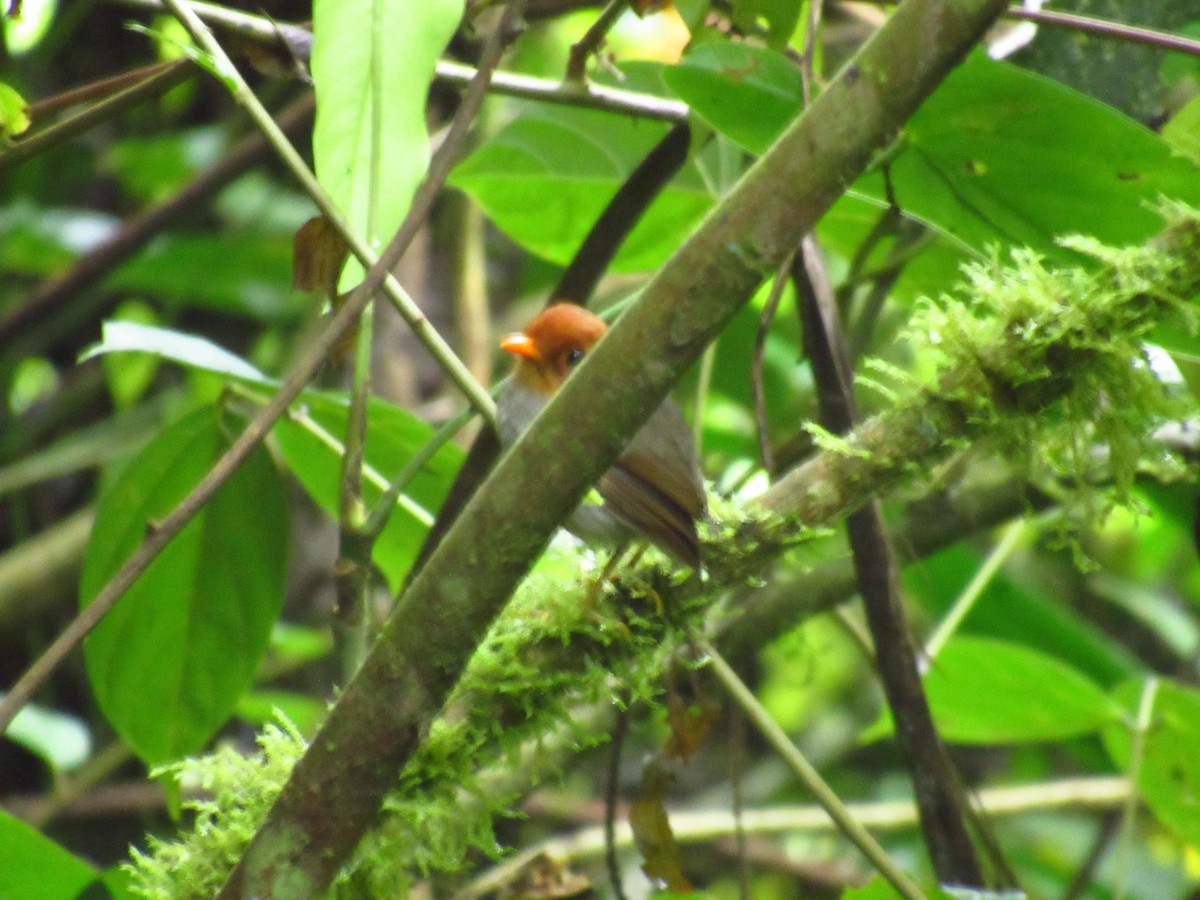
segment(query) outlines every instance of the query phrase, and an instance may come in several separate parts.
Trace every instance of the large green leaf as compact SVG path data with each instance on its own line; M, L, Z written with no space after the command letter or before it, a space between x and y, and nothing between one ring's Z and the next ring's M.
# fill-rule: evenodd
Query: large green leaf
M258 447L215 496L150 565L87 640L85 654L89 675L101 709L127 743L147 762L158 763L198 751L226 720L251 681L282 605L286 577L287 513L280 480L267 452ZM85 606L139 544L147 528L173 508L210 468L228 444L218 409L205 406L163 430L132 461L100 501L79 590Z
M762 154L801 108L803 101L802 81L799 69L780 53L754 45L722 41L710 41L700 45L686 55L678 65L664 69L663 78L669 87L711 126L754 154Z
M1086 233L1113 244L1142 243L1162 227L1162 221L1149 206L1162 196L1200 202L1200 169L1173 154L1167 142L1115 109L1053 81L977 53L948 77L904 128L900 151L887 168L899 206L980 250L992 244L1033 246L1048 254L1063 254L1052 239L1066 233ZM881 199L886 196L883 174L877 169L855 186Z
M452 445L443 445L409 483L401 503L393 511L385 529L373 546L373 559L387 579L392 590L397 592L423 541L433 512L439 507L462 460L462 451ZM324 509L336 519L339 493L340 453L327 442L295 421L285 418L276 423L274 433L285 461L309 494ZM368 405L366 463L388 481L394 478L433 435L433 428L404 410L374 398ZM309 391L301 396L304 409L315 422L339 441L346 432L348 405L345 396ZM383 492L368 480L363 492L368 504L376 502Z
M313 5L314 40L311 67L318 102L313 142L316 172L322 184L351 224L371 244L377 246L398 227L427 168L429 159L429 139L426 128L426 97L437 60L456 29L463 12L463 0L317 0Z
M1058 659L1020 645L996 640L959 636L947 643L926 674L924 684L939 729L946 740L965 743L1013 743L1058 740L1087 733L1116 718L1118 709L1095 683Z
M1029 743L1064 739L1093 732L1117 717L1120 709L1096 684L1071 667L1050 656L1021 645L960 635L948 642L930 666L924 678L925 691L939 731L947 741L970 744ZM867 736L872 739L892 730L890 718L871 728Z
M1161 196L1200 201L1200 170L1175 155L1164 140L1114 109L1062 85L978 53L949 76L907 124L885 170L899 205L907 212L979 251L991 245L1030 245L1048 254L1063 254L1053 238L1068 233L1087 233L1115 244L1142 242L1161 228L1161 220L1149 206ZM800 108L799 81L772 51L713 42L700 47L663 78L706 121L753 152L761 152ZM884 170L877 169L858 181L854 189L883 203L887 198Z
M526 103L517 105L517 116L453 170L450 182L468 192L502 230L528 250L557 264L566 264L617 189L668 130L664 123L634 120L598 111ZM701 150L658 196L625 241L612 266L617 271L643 271L660 265L689 233L739 167L723 141L715 141ZM661 94L660 65L649 63L623 65L624 88Z
M1053 657L1107 689L1138 672L1138 662L1127 650L1062 602L1049 585L1035 579L1018 580L1001 571L988 585L963 623L964 633L1019 644ZM945 615L953 601L977 573L983 562L979 549L959 543L908 567L904 572L906 594L937 619Z
M86 863L20 820L0 811L0 880L0 897L18 900L73 900L80 897L106 897L109 893L102 887L99 874Z
M1200 845L1200 694L1194 689L1160 679L1153 688L1153 703L1143 741L1140 766L1129 775L1134 778L1139 792L1154 814L1194 847ZM1145 685L1141 680L1122 684L1113 695L1126 708L1123 720L1105 729L1103 736L1109 754L1120 768L1129 770L1132 759L1132 738L1130 723L1137 721Z
M308 307L309 301L291 291L291 241L279 235L271 235L248 229L232 237L228 234L170 234L156 239L106 280L106 286L135 292L186 306L202 306L267 322L294 322Z

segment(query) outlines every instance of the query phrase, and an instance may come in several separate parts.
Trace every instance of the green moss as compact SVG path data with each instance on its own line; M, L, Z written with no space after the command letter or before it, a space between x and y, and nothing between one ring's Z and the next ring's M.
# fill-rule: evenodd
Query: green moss
M1182 411L1185 399L1164 388L1145 361L1142 343L1155 321L1186 306L1200 287L1200 225L1191 211L1171 209L1168 231L1151 247L1116 250L1078 239L1069 244L1095 261L1091 268L1049 269L1034 253L1018 253L1010 265L994 261L969 268L962 293L925 305L911 329L911 339L937 353L939 378L896 408L897 419L914 419L922 446L945 448L981 435L1063 492L1066 508L1093 514L1129 497L1129 485L1145 459L1155 426ZM431 732L330 893L336 897L403 896L413 880L433 871L460 871L469 852L499 853L491 822L513 810L518 788L481 779L485 766L529 771L536 767L537 741L548 733L563 734L576 747L605 739L600 725L572 719L572 710L625 696L636 702L657 698L659 674L709 609L710 597L677 589L678 572L650 552L635 574L603 586L602 600L589 611L587 599L605 561L585 552L553 551L525 582L480 646ZM138 892L153 898L213 896L274 800L306 743L286 725L263 730L259 752L247 758L228 748L174 768L183 778L198 780L209 799L188 802L195 822L174 842L151 840L147 854L135 853L130 865ZM798 540L796 525L779 518L749 523L745 512L713 498L714 522L705 529L712 568L725 574L746 571L758 552L745 537L749 533L774 546ZM850 441L815 431L824 447L857 460L863 451ZM877 466L917 468L918 462L897 445ZM1103 494L1092 489L1099 478L1109 486Z

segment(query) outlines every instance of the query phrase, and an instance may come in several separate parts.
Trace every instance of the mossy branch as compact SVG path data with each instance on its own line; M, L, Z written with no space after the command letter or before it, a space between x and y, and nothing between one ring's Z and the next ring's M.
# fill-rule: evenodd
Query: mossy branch
M481 758L512 753L570 718L572 709L608 697L617 681L636 698L654 695L658 675L693 630L703 628L714 596L756 573L812 529L829 525L902 479L925 476L932 465L969 441L987 440L1003 447L1033 440L1034 446L1106 443L1113 488L1119 494L1132 478L1156 423L1176 410L1168 391L1141 361L1141 336L1200 292L1200 213L1169 209L1170 225L1150 247L1118 250L1074 242L1095 259L1095 266L1051 271L1029 254L1010 266L976 266L968 272L970 303L951 298L927 307L913 331L934 338L946 358L932 387L914 389L906 400L848 435L849 448L834 445L789 475L760 499L760 512L731 516L707 545L712 563L708 579L673 580L667 571L642 570L624 598L627 623L596 624L580 607L590 577L574 571L567 579L543 575L529 579L487 637L387 803L382 824L346 870L367 879L385 859L388 878L414 877L427 867L454 866L468 846L490 847L490 818L514 799L514 791L484 790L476 775ZM578 721L575 741L596 740L601 734L593 723ZM634 595L652 589L671 614L658 616L651 601ZM465 815L462 795L473 788L480 801L474 815ZM1075 457L1051 455L1039 464L1076 463ZM273 795L279 776L255 789Z
M376 644L301 761L219 896L312 896L324 890L356 846L401 770L413 759L480 640L555 529L688 366L746 302L765 273L771 272L1003 10L1003 0L908 0L715 209L576 372L527 433L499 464L401 599ZM625 363L630 357L642 363L633 371Z

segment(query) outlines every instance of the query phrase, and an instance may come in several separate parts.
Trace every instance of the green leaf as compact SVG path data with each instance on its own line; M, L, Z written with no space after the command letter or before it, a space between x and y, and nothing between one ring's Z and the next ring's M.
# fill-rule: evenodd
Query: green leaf
M373 547L373 560L383 573L393 591L398 590L423 541L433 512L439 507L462 460L462 451L449 443L440 448L407 487L405 502L394 509L386 527ZM337 518L340 453L299 423L285 418L276 423L274 434L286 463L313 499L333 517ZM366 462L389 482L432 437L434 429L408 412L374 398L368 405ZM306 392L301 399L309 415L329 434L340 440L346 432L348 405L345 395ZM363 493L366 502L373 505L382 494L382 489L368 481Z
M1162 129L1162 137L1179 153L1195 164L1200 164L1200 95L1193 98L1172 116Z
M858 180L855 190L884 204L888 199L887 180L903 210L980 252L992 245L1029 245L1048 255L1068 256L1053 240L1061 234L1085 233L1114 244L1141 243L1163 226L1152 205L1161 195L1200 203L1200 171L1174 154L1166 141L1112 108L1050 80L978 53L952 73L909 121L888 164ZM678 66L664 73L664 78L701 118L754 153L761 153L796 113L799 105L799 76L785 71L771 51L714 41L697 48Z
M252 690L243 695L237 704L236 713L242 719L257 726L279 721L279 712L302 733L308 735L314 734L327 709L328 703L308 695L293 691L273 690Z
M1139 793L1156 816L1192 846L1200 846L1200 753L1200 692L1170 681L1159 680L1155 688L1148 729L1144 736L1141 764L1136 772L1129 772L1132 756L1132 738L1130 723L1136 722L1144 687L1144 681L1125 682L1112 695L1126 710L1125 719L1105 729L1103 735L1106 748L1117 766L1129 773L1135 780Z
M1072 668L1106 689L1130 677L1140 669L1128 651L1061 602L1053 593L1050 585L1035 579L1018 580L1001 571L990 583L964 622L964 633L1020 645L1047 655ZM977 547L960 543L907 568L904 574L905 593L932 616L940 618L948 612L952 601L965 589L984 561Z
M633 120L598 111L527 103L516 105L516 116L465 160L451 174L450 183L469 193L501 230L532 253L564 266L577 250L587 232L623 182L668 130L664 123ZM678 247L735 173L741 161L731 161L727 144L716 140L699 152L657 197L622 246L611 268L617 271L642 271L657 267ZM622 65L623 88L661 94L661 65L652 62Z
M70 770L82 764L92 752L92 737L87 725L77 717L35 704L26 704L16 716L6 732L6 736L38 755L56 770Z
M273 381L245 360L204 338L164 328L126 321L110 320L103 324L101 342L86 349L80 356L81 362L103 354L118 352L134 352L145 353L183 365L242 381L271 386Z
M926 694L940 733L947 741L968 744L1025 743L1059 740L1093 732L1116 717L1120 710L1096 684L1059 660L1024 646L988 639L960 636L947 643L923 677ZM867 737L877 737L892 730L890 716L870 729Z
M308 307L308 301L291 291L292 246L290 238L247 230L233 238L228 234L173 234L161 236L105 280L105 286L161 298L177 305L204 307L269 323L287 323L296 321Z
M159 763L198 751L228 718L241 694L249 687L284 599L288 516L281 484L268 454L260 447L255 450L207 505L156 558L90 636L84 648L88 672L101 709L125 741L148 763ZM228 445L218 409L203 407L160 432L126 468L100 502L79 588L84 607L129 557L153 523L172 509L198 482Z
M1161 196L1200 202L1200 171L1174 154L1166 141L1115 109L1048 79L977 53L950 75L903 129L900 151L886 168L898 203L906 212L933 224L979 251L993 244L1031 246L1048 255L1067 256L1052 240L1059 235L1080 232L1117 245L1143 242L1161 229L1163 222L1150 206ZM887 197L883 171L874 171L856 183L856 188L881 200Z
M311 65L318 107L313 139L315 167L321 183L355 230L376 248L398 227L429 164L429 139L426 128L426 99L437 61L463 15L463 0L317 0L313 5L314 44Z
M162 360L156 355L138 354L106 354L102 362L106 383L115 407L120 410L127 410L143 397L160 368ZM124 301L115 311L114 316L117 321L131 322L146 326L155 326L159 320L155 310L147 304L135 299Z
M101 885L98 873L87 864L41 833L5 812L0 811L0 846L4 862L0 867L0 897L24 900L72 900L85 896L105 897L107 893ZM98 887L101 893L93 893Z
M732 7L734 23L744 31L751 32L760 26L766 29L769 42L773 48L779 48L787 44L797 26L801 10L801 0L733 0Z
M700 45L688 53L679 64L664 70L663 79L669 87L712 127L755 155L761 155L802 108L803 98L800 70L780 53L761 47L724 41L711 41Z
M1115 706L1095 683L1056 658L1023 646L995 640L961 636L948 642L931 666L923 682L940 731L948 741L967 743L1014 743L1058 740L1091 732L1118 715Z
M11 136L19 135L28 130L31 123L29 108L28 104L20 94L8 84L0 82L0 134Z

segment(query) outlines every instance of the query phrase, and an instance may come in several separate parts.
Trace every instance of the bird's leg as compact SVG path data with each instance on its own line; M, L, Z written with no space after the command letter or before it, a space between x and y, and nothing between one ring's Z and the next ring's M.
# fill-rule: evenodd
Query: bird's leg
M630 545L630 541L626 539L620 542L609 557L600 575L590 584L584 603L584 614L591 617L604 584L612 579L614 571Z

